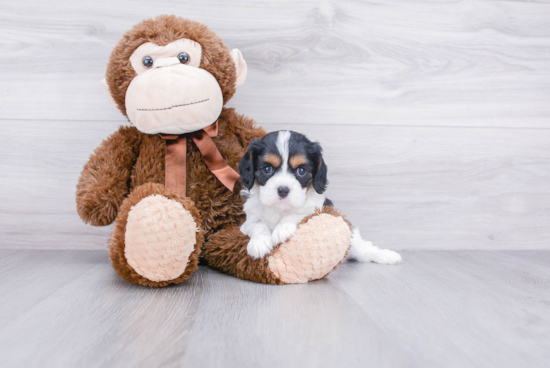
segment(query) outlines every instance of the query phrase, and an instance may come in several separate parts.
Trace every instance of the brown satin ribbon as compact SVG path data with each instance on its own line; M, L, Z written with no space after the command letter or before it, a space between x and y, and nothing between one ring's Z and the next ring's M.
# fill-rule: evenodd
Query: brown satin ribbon
M186 195L186 155L187 135L192 138L201 153L206 164L210 170L218 179L222 184L232 191L236 182L240 177L238 173L229 166L224 160L212 139L218 134L218 121L203 129L196 132L179 135L172 135L160 134L161 138L166 141L165 156L165 187L174 190L181 195Z

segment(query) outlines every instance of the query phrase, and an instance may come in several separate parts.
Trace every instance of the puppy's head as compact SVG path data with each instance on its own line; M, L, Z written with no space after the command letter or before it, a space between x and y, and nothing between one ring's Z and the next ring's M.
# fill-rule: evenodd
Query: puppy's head
M255 185L259 185L259 200L265 206L279 206L283 208L299 208L305 204L307 192L311 187L320 194L324 192L328 183L327 178L327 167L322 156L322 149L318 143L309 141L304 135L290 131L271 132L262 138L252 141L247 152L240 161L239 168L242 185L249 190Z

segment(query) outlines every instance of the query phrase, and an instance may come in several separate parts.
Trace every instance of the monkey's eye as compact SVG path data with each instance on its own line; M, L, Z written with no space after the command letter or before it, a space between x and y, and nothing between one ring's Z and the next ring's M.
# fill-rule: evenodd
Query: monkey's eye
M145 68L149 68L148 69L152 67L154 62L152 58L149 56L145 56L144 58L143 56L142 62Z
M182 52L177 56L180 62L180 63L184 64L188 64L190 60L190 58L189 54L185 52Z
M273 167L271 166L267 166L263 168L263 172L268 175L270 175L273 171Z
M296 173L299 177L303 177L306 173L306 171L303 167L299 167L298 169L297 167Z

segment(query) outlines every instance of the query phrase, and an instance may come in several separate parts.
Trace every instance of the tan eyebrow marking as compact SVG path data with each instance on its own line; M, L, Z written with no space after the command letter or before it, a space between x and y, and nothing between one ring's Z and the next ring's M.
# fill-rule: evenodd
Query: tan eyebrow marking
M282 161L281 157L278 155L273 153L269 153L264 156L264 161L270 164L275 167L279 167L281 165Z
M306 157L302 154L298 154L291 156L289 160L290 166L294 169L303 164L305 164L309 162Z

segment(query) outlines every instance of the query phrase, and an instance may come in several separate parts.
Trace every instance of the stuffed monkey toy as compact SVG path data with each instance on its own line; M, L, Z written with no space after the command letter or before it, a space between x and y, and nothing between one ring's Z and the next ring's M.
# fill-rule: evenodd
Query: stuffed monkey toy
M237 165L253 139L262 137L267 133L250 119L224 106L246 79L247 66L239 50L230 51L220 38L203 24L173 16L160 16L142 22L127 32L112 51L103 84L111 99L133 125L121 127L98 147L85 165L78 182L76 197L78 213L84 222L98 227L116 223L109 241L110 258L117 273L129 282L152 287L161 287L182 282L192 275L201 259L210 267L242 279L272 284L301 283L324 277L343 260L350 245L351 230L348 222L333 208L323 208L303 220L294 236L262 259L250 259L246 249L249 238L238 230L245 218Z

